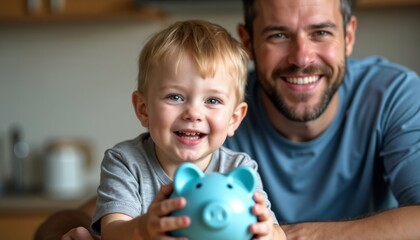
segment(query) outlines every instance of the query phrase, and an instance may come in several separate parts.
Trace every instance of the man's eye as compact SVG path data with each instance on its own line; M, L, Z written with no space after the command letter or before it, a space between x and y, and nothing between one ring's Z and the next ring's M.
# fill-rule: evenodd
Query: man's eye
M317 31L316 34L318 36L326 36L330 35L330 33L326 31Z
M278 33L274 35L276 38L286 38L286 35L283 33Z
M278 33L271 35L270 38L275 39L285 39L287 37L286 34L282 33Z
M285 33L279 32L281 33L277 33L269 35L268 35L266 40L269 42L274 43L281 43L288 40L289 36Z

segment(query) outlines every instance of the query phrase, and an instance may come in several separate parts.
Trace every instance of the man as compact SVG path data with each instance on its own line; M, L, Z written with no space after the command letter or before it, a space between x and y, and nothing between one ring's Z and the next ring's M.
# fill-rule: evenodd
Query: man
M285 223L283 227L288 239L420 239L420 183L420 106L417 95L420 90L420 79L414 72L378 58L359 60L349 59L355 42L356 18L351 15L350 0L244 0L245 24L238 27L240 37L255 65L255 71L250 74L248 88L248 115L233 137L226 142L227 147L246 152L259 163L261 177L277 218ZM67 236L72 235L83 229L69 231Z
M255 64L255 72L250 75L248 94L249 113L233 138L228 140L227 146L234 149L245 151L258 161L263 182L278 219L292 225L283 226L288 239L420 239L420 231L415 228L420 225L420 203L420 139L420 105L415 98L420 88L420 80L416 73L377 58L372 58L359 61L347 58L352 52L355 41L356 19L351 13L350 2L345 0L244 0L245 25L239 27L239 35ZM375 214L374 212L391 208L395 209ZM368 214L374 214L364 218Z

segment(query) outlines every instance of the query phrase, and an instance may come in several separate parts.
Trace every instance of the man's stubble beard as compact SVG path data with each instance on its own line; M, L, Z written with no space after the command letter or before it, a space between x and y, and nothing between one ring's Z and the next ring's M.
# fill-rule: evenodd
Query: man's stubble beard
M276 109L289 120L299 122L308 122L319 118L327 108L331 100L344 80L346 65L346 58L339 64L337 77L325 90L320 101L310 110L306 109L304 114L298 114L294 106L288 106L277 90L277 83L275 87L266 86L259 81L257 81ZM332 69L325 67L321 67L311 66L304 69L299 69L296 67L291 67L287 69L277 69L273 72L272 77L274 79L279 79L279 76L285 73L291 74L299 72L299 73L312 74L322 74L326 78L332 79ZM263 77L264 75L259 73L257 63L255 63L255 70L257 74L257 78ZM300 97L300 101L304 101L309 97L303 93ZM276 80L275 82L282 81L280 80Z

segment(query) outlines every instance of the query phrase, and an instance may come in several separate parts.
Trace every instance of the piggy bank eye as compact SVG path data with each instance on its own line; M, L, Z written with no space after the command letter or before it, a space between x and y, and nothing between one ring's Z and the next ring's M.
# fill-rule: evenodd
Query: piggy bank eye
M230 184L227 184L227 186L230 190L231 189L234 187Z
M197 189L201 188L202 186L201 182L200 184L199 182L196 186Z

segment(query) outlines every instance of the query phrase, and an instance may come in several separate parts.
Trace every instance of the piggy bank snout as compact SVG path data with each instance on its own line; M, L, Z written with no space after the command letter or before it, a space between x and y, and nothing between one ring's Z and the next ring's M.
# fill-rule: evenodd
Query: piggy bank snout
M202 216L204 224L213 229L218 229L226 227L229 223L230 222L231 214L230 208L225 204L222 202L213 202L205 205L203 212L202 211Z

